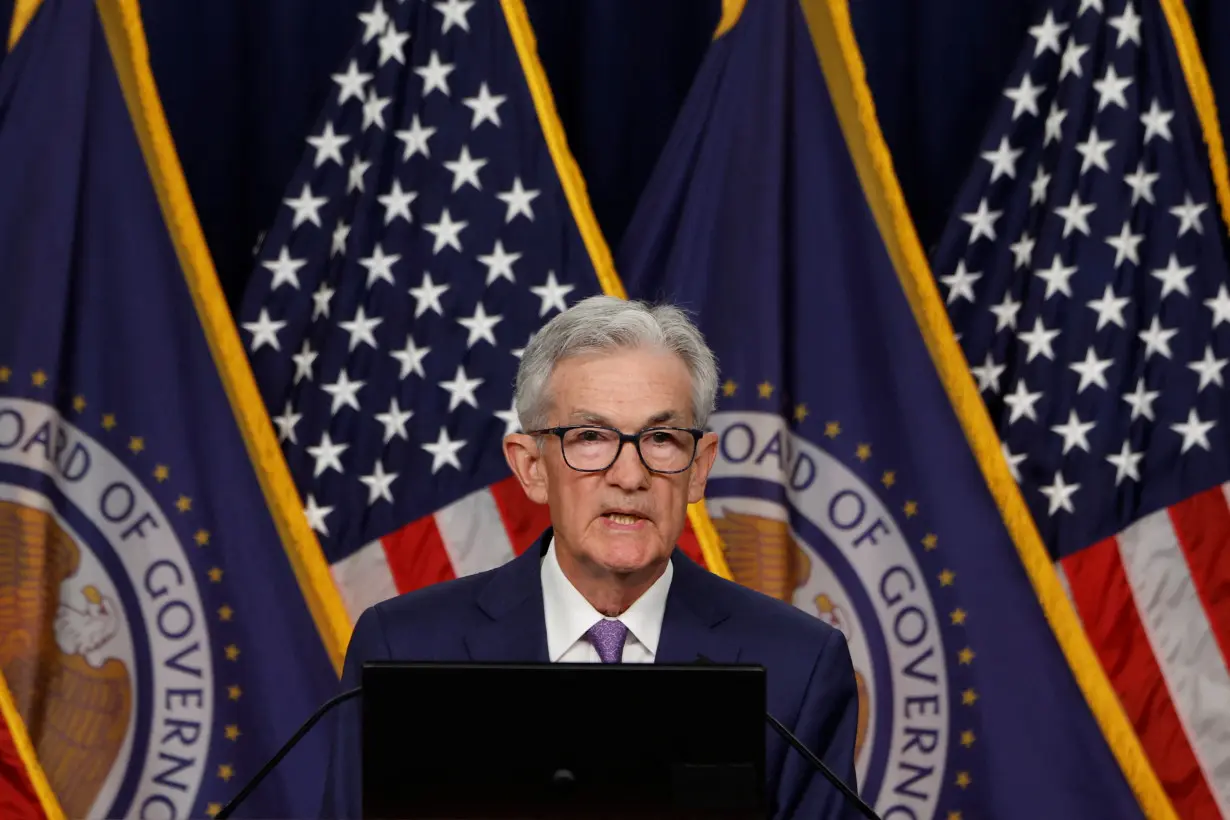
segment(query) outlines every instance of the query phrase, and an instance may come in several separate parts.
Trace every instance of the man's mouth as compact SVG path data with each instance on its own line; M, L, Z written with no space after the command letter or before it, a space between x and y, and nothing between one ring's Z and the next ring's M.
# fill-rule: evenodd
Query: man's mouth
M637 514L622 512L608 512L602 516L616 524L631 526L645 520L643 516Z

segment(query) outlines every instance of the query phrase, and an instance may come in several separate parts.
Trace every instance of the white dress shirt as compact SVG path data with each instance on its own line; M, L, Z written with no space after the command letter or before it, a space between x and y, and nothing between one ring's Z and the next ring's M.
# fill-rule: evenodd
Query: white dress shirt
M559 566L552 542L541 562L540 570L549 658L551 662L601 662L598 653L586 636L587 631L605 616L594 608L572 584ZM629 629L621 660L626 663L653 663L657 651L667 598L673 573L673 566L669 561L664 572L618 619Z

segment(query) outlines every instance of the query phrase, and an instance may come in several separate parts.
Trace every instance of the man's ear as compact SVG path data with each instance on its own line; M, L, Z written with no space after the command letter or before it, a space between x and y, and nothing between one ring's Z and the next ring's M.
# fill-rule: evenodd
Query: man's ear
M548 499L547 484L543 454L535 437L520 433L513 433L503 439L503 450L507 462L528 497L536 503L546 504Z
M706 482L717 454L718 437L716 433L706 432L698 442L696 456L689 476L688 495L688 503L695 503L703 499Z

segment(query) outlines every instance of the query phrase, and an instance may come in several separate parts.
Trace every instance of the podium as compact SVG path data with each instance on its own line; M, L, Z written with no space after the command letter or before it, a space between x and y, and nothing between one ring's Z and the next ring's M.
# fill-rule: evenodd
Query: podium
M760 666L623 664L496 664L371 662L362 669L362 788L364 817L508 820L533 817L537 820L629 818L750 820L767 816L765 785L765 670Z

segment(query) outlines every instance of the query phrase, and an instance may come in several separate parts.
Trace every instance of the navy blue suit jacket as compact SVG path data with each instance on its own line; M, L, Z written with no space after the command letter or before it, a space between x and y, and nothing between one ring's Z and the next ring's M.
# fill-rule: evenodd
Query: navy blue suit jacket
M843 633L792 606L716 576L676 549L672 557L674 569L655 661L661 663L693 663L699 654L719 663L756 663L766 667L767 709L825 761L844 781L855 787L854 754L858 705L853 667ZM357 621L345 660L341 689L360 686L362 664L369 660L547 662L548 657L540 574L540 561L550 530L521 556L496 569L420 589L380 603L366 610ZM836 790L770 728L766 727L766 787L777 818L842 818L859 816ZM361 811L360 708L356 699L340 705L333 720L334 742L324 789L322 817L358 818Z

